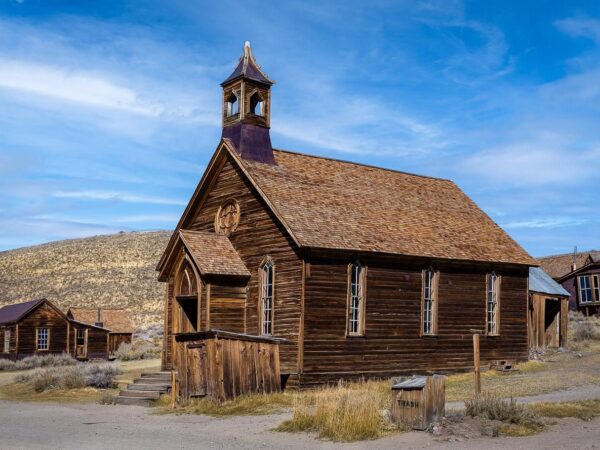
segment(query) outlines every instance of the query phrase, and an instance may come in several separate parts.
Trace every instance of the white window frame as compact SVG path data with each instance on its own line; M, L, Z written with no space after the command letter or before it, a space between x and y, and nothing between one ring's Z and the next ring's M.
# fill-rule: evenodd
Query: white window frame
M592 282L592 288L594 300L596 302L600 302L600 276L597 274L592 274L591 278Z
M48 351L50 346L50 329L45 327L41 327L36 329L36 351Z
M259 300L260 308L260 334L263 335L270 336L273 334L274 316L274 293L275 271L274 263L271 259L267 259L260 267L259 271L260 287L260 296Z
M579 298L580 304L586 304L593 303L593 295L591 282L592 278L590 274L587 274L578 276L578 284Z
M422 335L429 336L433 336L437 335L438 296L439 272L434 270L432 267L423 272L423 286L421 331Z
M501 277L494 272L492 272L486 275L486 335L500 335L500 293Z
M11 329L9 328L4 328L3 352L5 353L9 353L10 351L10 347Z
M356 261L348 266L348 282L347 305L347 320L346 331L348 336L360 336L364 335L365 321L366 285L366 272L367 268L362 266L360 262Z

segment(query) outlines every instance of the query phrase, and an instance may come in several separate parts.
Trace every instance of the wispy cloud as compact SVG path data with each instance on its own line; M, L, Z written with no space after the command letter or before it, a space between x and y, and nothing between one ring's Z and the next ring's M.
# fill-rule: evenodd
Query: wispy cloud
M521 221L509 222L502 225L505 228L511 229L518 228L528 228L532 229L545 228L554 228L578 226L588 223L588 219L580 219L569 217L551 217L549 218L541 218Z
M0 87L7 89L14 89L34 94L57 98L61 100L95 106L121 110L138 114L154 116L160 115L164 110L162 106L143 101L137 93L128 88L119 86L96 74L78 72L65 68L36 64L28 62L4 59L0 59Z
M99 200L120 201L130 203L139 203L163 205L178 205L183 206L187 204L187 202L180 200L148 195L141 195L122 192L105 191L91 190L84 190L80 191L59 191L52 194L53 197L91 200Z
M600 43L600 20L584 16L577 17L573 17L555 21L556 26L562 31L573 37L586 37Z

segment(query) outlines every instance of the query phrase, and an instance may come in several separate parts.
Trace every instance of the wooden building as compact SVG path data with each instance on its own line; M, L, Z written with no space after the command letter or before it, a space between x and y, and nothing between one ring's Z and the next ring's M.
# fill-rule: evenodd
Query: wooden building
M541 258L539 259L541 266L570 294L569 309L575 311L580 311L586 315L600 315L600 251L589 251L572 254L557 255Z
M528 316L529 342L530 348L567 347L569 293L539 267L531 267L529 271L529 312Z
M68 317L83 323L92 324L101 327L109 329L109 341L108 348L109 354L113 354L119 347L122 343L131 343L134 330L133 321L129 312L125 309L105 308L94 308L72 307L67 312Z
M166 287L163 369L178 369L175 336L185 333L214 329L286 339L280 346L280 371L288 385L305 386L344 378L373 377L469 369L473 363L471 329L482 329L481 356L483 363L528 358L527 312L529 266L538 264L451 181L272 148L269 134L272 81L259 69L248 44L233 74L223 82L222 137L158 265L159 279Z
M37 355L68 353L79 359L108 358L108 330L97 326L81 323L70 319L47 299L40 299L18 304L8 305L0 309L0 341L3 345L0 357L13 360L21 359L28 356Z

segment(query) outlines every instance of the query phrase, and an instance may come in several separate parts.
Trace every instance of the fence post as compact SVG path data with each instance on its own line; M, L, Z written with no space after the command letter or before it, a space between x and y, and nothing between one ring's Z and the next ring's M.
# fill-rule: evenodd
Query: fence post
M480 366L480 355L479 334L474 332L473 337L473 346L474 364L475 386L475 392L478 397L481 392Z
M177 385L176 387L177 382L175 370L171 370L171 409L175 409L176 404L177 390Z

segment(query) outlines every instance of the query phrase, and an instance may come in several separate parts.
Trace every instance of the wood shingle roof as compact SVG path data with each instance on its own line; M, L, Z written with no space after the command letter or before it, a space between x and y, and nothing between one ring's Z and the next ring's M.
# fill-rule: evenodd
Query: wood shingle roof
M186 230L180 230L179 234L183 243L189 252L195 263L202 275L221 275L244 276L250 276L250 273L227 237L223 235L210 232L205 232Z
M100 308L100 321L102 324L102 328L110 330L113 333L124 333L128 334L134 332L134 325L129 311L122 309L112 309ZM98 308L70 307L68 311L67 315L75 320L75 321L86 324L93 325L98 322Z
M265 164L239 159L242 165L276 210L302 247L335 249L474 261L537 265L539 264L471 200L450 180L427 177L336 160L274 149L276 165Z
M573 253L569 253L565 254L561 254L542 257L538 258L539 263L544 270L553 278L558 279L571 272L571 267L573 263ZM600 251L592 250L590 251L577 253L575 260L577 268L580 268L586 264L590 259L593 261L600 261Z

